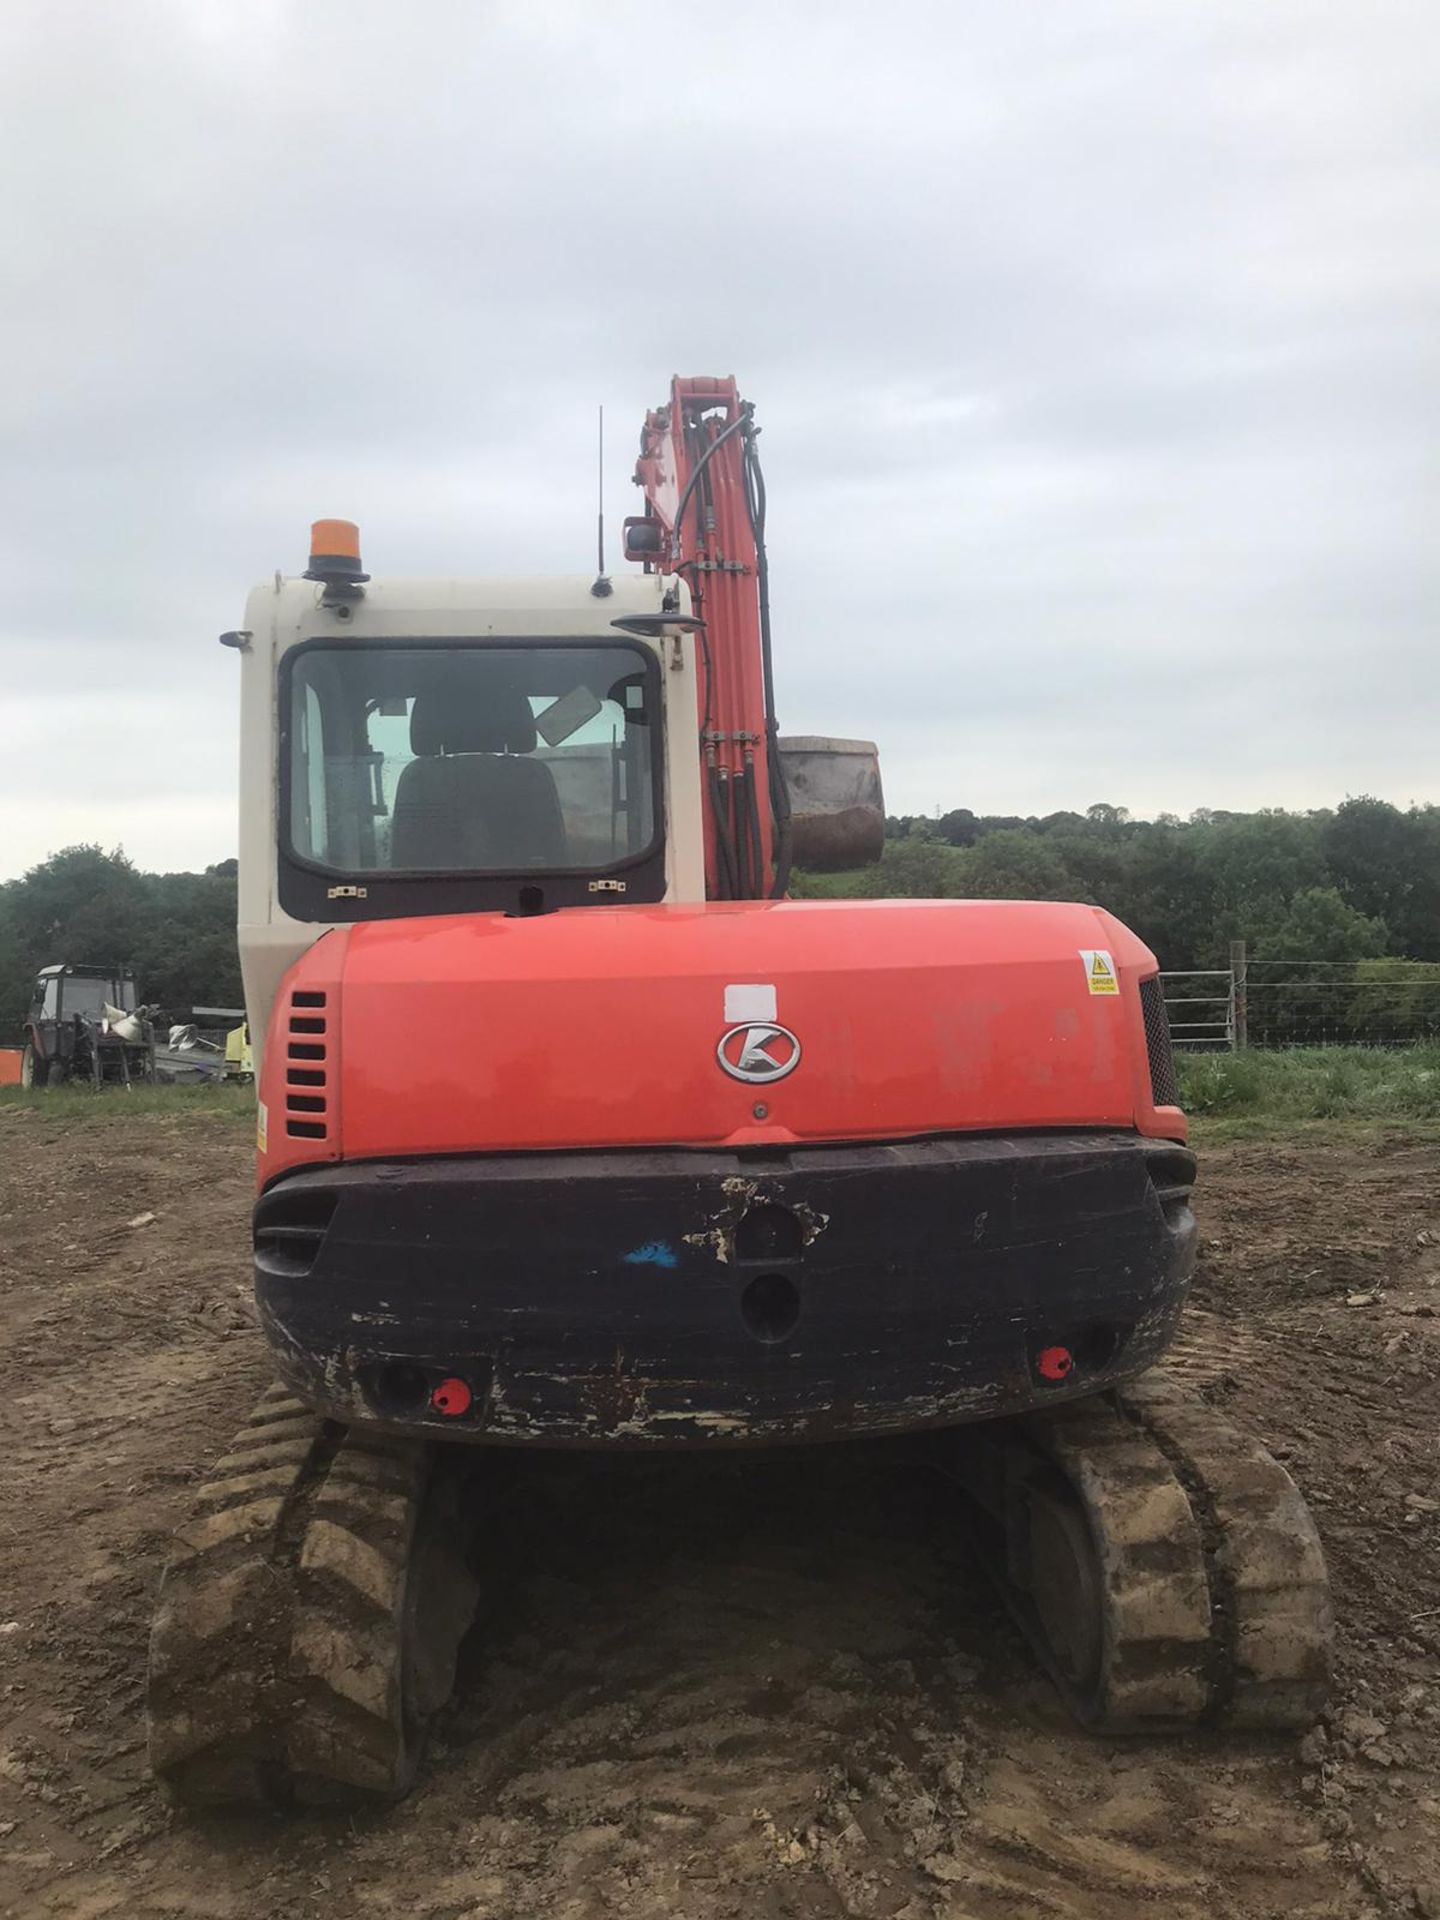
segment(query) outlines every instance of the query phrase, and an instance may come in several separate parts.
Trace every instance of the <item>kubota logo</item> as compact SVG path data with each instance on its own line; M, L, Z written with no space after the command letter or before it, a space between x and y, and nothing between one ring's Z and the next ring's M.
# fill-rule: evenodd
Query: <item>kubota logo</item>
M751 1083L764 1083L779 1080L794 1070L801 1058L801 1046L797 1037L787 1028L771 1023L750 1023L733 1027L725 1033L717 1048L717 1058L724 1071L735 1079Z

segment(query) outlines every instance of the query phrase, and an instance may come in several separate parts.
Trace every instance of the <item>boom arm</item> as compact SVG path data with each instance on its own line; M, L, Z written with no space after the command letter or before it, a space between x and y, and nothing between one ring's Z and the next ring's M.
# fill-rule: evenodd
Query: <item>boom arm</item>
M740 399L734 378L676 377L668 404L647 413L634 478L645 494L646 514L625 522L625 557L687 579L698 627L699 750L702 758L707 896L713 899L782 897L790 869L790 808L777 742L764 533L765 490L756 450L752 407Z

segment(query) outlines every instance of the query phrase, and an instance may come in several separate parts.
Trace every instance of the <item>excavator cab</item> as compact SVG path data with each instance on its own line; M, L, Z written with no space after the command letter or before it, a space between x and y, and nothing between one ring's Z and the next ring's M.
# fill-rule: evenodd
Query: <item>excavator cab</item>
M383 888L401 905L432 876L466 877L508 910L527 886L532 910L582 904L610 893L657 900L664 888L657 680L659 664L637 644L616 635L587 641L545 641L522 646L461 638L444 645L313 642L296 650L283 669L288 722L279 768L282 791L282 892L307 911L312 901L303 876L321 869L339 883Z

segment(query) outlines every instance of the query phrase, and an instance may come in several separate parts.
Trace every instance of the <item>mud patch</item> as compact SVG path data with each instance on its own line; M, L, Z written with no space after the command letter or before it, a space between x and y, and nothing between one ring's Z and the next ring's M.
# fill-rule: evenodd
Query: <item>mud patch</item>
M6 1359L0 1523L0 1913L72 1920L105 1915L298 1920L404 1913L426 1920L885 1916L885 1920L1111 1919L1151 1910L1184 1920L1440 1912L1440 1391L1440 1149L1411 1142L1372 1148L1239 1146L1202 1157L1203 1274L1175 1367L1282 1455L1313 1500L1331 1563L1340 1618L1340 1697L1328 1725L1301 1743L1219 1738L1100 1745L1072 1731L970 1566L948 1493L904 1441L710 1460L492 1456L485 1492L490 1594L418 1792L403 1806L365 1821L227 1822L172 1815L148 1783L139 1717L146 1633L159 1567L192 1491L268 1378L247 1298L248 1147L230 1122L159 1117L56 1137L17 1107L0 1116L0 1334Z

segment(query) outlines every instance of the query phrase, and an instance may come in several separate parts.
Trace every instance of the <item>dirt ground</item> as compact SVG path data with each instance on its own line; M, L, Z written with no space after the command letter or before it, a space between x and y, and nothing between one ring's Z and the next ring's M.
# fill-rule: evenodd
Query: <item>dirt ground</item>
M141 1708L147 1622L166 1544L201 1473L267 1381L247 1298L248 1145L234 1119L196 1114L64 1125L19 1104L0 1113L0 1912L12 1916L315 1920L401 1914L420 1920L797 1920L846 1915L924 1920L1116 1919L1149 1909L1177 1920L1440 1913L1440 1142L1399 1139L1232 1145L1203 1154L1204 1269L1179 1367L1285 1457L1315 1505L1335 1582L1342 1649L1338 1698L1326 1726L1299 1742L1220 1738L1102 1744L1073 1732L968 1561L952 1497L903 1444L697 1461L494 1457L496 1590L467 1647L460 1689L411 1801L368 1819L227 1822L174 1815L147 1781Z

